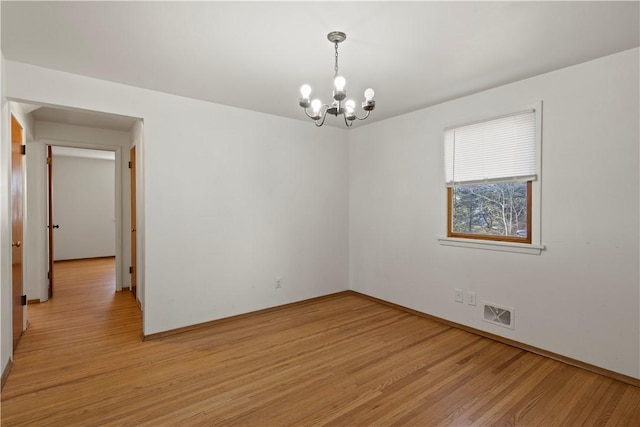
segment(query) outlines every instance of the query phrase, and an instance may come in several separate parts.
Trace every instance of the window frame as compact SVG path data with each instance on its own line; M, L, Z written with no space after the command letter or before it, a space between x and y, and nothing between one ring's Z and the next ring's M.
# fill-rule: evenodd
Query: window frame
M497 236L501 239L489 238L485 235L463 235L456 233L454 237L449 235L451 217L449 216L450 210L450 192L446 182L443 163L441 187L443 187L441 208L442 216L441 226L442 234L437 237L438 243L443 246L448 246L537 255L547 248L542 243L541 213L542 155L543 102L539 101L531 104L517 105L512 108L498 109L475 116L467 117L467 119L449 123L443 127L441 135L443 159L444 159L444 136L447 129L490 120L498 117L510 115L516 112L531 109L535 110L536 132L536 180L527 180L530 186L527 190L527 202L530 208L527 213L528 238L526 242L520 238L503 240L505 236Z

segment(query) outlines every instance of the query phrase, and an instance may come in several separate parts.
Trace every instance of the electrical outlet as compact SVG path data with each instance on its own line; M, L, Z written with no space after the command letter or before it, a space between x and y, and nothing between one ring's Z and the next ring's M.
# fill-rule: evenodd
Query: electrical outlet
M455 289L455 301L461 303L463 302L463 290L459 289Z
M476 304L476 293L471 291L467 292L467 304L473 306L477 305Z
M282 278L280 277L276 277L275 280L275 288L277 289L282 288Z

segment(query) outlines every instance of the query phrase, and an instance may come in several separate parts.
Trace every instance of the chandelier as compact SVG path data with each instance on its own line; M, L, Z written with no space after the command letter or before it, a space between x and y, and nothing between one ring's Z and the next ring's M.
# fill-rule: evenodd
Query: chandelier
M302 85L300 89L301 96L299 104L304 110L306 115L313 120L318 128L324 124L327 114L336 116L343 115L346 127L351 127L356 119L364 121L375 107L375 102L373 98L375 94L374 90L370 88L366 89L364 93L365 100L362 103L362 109L366 113L360 118L356 112L356 103L351 99L345 100L347 95L345 89L346 82L345 78L338 73L339 69L338 64L338 45L346 39L346 34L335 30L327 35L328 40L335 45L335 55L333 101L331 104L324 104L318 99L310 100L311 88L308 84Z

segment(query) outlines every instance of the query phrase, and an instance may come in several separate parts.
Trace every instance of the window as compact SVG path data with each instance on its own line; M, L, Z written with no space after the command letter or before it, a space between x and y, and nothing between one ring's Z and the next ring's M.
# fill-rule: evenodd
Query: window
M452 238L475 239L532 244L533 192L535 188L533 184L538 178L538 131L536 110L532 109L445 130L445 165L447 193L447 237Z

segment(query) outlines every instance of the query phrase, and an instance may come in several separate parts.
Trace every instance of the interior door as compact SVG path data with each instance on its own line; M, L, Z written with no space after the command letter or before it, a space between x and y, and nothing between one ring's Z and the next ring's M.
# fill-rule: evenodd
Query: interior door
M11 122L12 196L12 271L13 331L13 348L15 349L22 334L23 330L23 306L25 302L23 296L23 220L23 130L21 126L12 114Z
M58 227L57 225L53 226L53 190L52 192L53 184L52 182L53 178L53 167L52 146L47 146L47 161L48 205L48 276L49 280L48 295L49 299L53 297L54 287L54 228Z
M136 218L136 157L135 146L130 151L130 172L131 180L130 178L131 186L131 266L130 270L131 276L131 290L135 298L136 297L137 277L137 264L136 241L137 243L136 230L137 225Z

